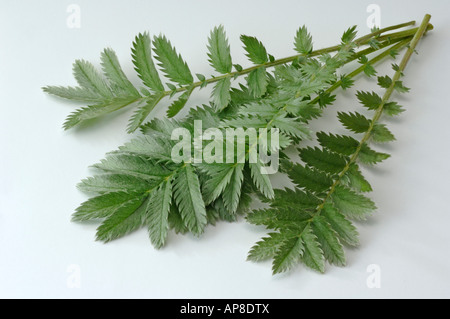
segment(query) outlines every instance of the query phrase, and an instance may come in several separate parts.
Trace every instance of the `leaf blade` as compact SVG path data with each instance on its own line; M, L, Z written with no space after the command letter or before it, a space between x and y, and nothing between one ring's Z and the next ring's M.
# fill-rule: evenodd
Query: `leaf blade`
M149 33L145 32L146 33L139 33L135 38L132 49L132 57L136 72L145 85L155 92L160 92L164 91L164 87L162 83L157 70L154 64L151 53L151 39Z
M295 36L294 42L294 46L296 51L301 54L306 55L313 51L313 47L312 38L307 29L304 25L298 29Z
M122 91L130 96L135 97L140 97L139 93L132 83L127 78L121 67L116 54L112 49L106 48L101 54L101 64L105 75L110 82L112 87L117 87Z
M247 82L249 90L252 95L257 98L263 96L266 92L267 90L268 80L265 68L261 67L251 71L246 79L247 79Z
M155 57L159 62L158 64L162 69L165 75L172 81L177 83L181 85L190 85L193 81L193 77L189 68L187 64L177 52L175 48L171 44L169 40L165 36L162 35L154 37L153 41L154 51L156 55Z
M219 112L226 108L231 100L230 88L231 86L231 78L227 77L216 82L211 95L216 112Z
M243 42L245 51L247 52L247 56L250 60L251 61L256 64L263 64L267 62L268 62L268 58L266 49L262 43L254 37L243 35L241 35L241 41Z
M210 35L208 39L208 53L209 61L212 67L218 72L222 74L230 73L232 68L232 60L230 52L230 47L227 40L225 31L223 26L221 25L211 30Z
M163 94L165 93L158 93L156 94L151 96L146 99L145 103L136 110L130 119L128 124L127 131L128 133L132 133L139 128L151 112L161 100L165 95Z
M76 60L73 65L73 73L75 78L80 86L84 88L92 91L106 98L112 98L113 95L107 83L100 73L99 73L91 63L84 60Z
M174 187L174 199L177 204L186 227L194 234L198 235L202 234L207 222L205 206L200 189L200 184L197 176L194 171L193 167L187 162L184 167L178 171L178 173L175 178Z
M172 198L172 184L170 179L169 179L163 183L163 184L153 191L151 196L148 201L145 217L150 239L154 247L158 249L164 246L169 228L169 223L168 219Z
M193 91L194 87L192 86L191 86L184 92L178 97L178 99L173 102L168 108L166 114L168 118L171 118L177 115L184 107Z

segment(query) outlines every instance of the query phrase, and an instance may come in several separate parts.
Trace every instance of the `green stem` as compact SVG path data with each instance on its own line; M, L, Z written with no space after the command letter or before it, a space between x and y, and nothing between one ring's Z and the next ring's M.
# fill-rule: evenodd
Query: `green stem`
M382 34L382 33L394 30L405 27L415 25L416 22L414 20L408 22L396 25L391 26L381 29L380 29L362 37L358 40L361 42L364 42L370 40L370 38L375 37Z
M380 54L369 60L366 64L373 65L384 59L386 57L390 55L391 50L399 50L403 48L410 42L412 38L408 36L408 38L398 41L399 42L391 47L392 48L387 49ZM347 73L346 78L352 78L363 72L365 68L365 65L362 65L348 74ZM342 80L338 80L327 89L324 93L331 93L342 85ZM319 100L320 96L316 96L311 102L311 104L316 104ZM373 48L368 48L364 54L372 53L368 50ZM384 45L380 45L380 49L384 47Z
M262 64L257 65L241 70L210 78L204 81L198 81L188 85L177 88L175 92L182 92L192 88L193 89L204 85L204 83L209 84L216 82L229 77L233 78L245 75L256 69L263 67L267 68L292 62L305 55L303 54L298 54L292 56L286 57ZM414 25L416 21L410 21L408 22L384 28L370 33L355 40L355 43L359 46L366 45L371 38L378 36L377 40L381 42L387 40L393 41L404 38L408 36L412 36L415 32L416 28L412 29L380 36L382 34L386 32L409 26ZM341 45L337 45L313 51L307 56L316 56L337 51ZM162 93L167 96L173 93L173 91L169 90Z
M372 133L374 126L381 116L385 105L389 100L395 88L396 83L400 78L408 63L408 62L418 43L428 29L429 23L431 17L428 13L424 18L420 26L417 30L406 51L402 59L398 69L393 76L391 85L386 90L381 102L372 119L368 131L364 135L357 148L344 168L340 173L330 189L322 203L318 206L316 211L319 214L328 200L330 199L336 188L340 183L342 178L349 169L352 164L355 163L363 146L369 139Z
M399 32L388 34L383 35L376 38L378 41L391 40L409 36L413 36L416 34L420 27L415 27L417 28L413 28ZM431 24L429 24L425 26L425 32L433 30L434 26Z

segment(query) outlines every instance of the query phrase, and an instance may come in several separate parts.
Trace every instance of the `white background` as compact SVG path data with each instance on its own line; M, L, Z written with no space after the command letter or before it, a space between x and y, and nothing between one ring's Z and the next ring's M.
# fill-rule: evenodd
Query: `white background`
M202 238L170 235L166 248L157 251L152 248L144 229L109 244L94 241L96 223L78 224L70 222L71 213L87 197L75 188L77 182L91 173L87 167L132 137L124 132L131 109L98 122L94 127L64 132L61 127L64 118L77 106L42 93L43 85L75 85L70 66L76 58L83 58L99 65L99 53L105 47L111 47L116 51L124 69L135 84L139 83L131 64L130 47L135 34L148 30L153 34L165 33L195 73L211 74L206 55L206 39L210 29L219 24L224 24L230 41L234 61L248 67L239 39L239 34L256 35L276 58L292 55L293 37L298 26L306 24L313 36L317 48L336 44L342 32L355 23L361 35L369 32L366 22L368 1L241 1L167 1L24 1L0 0L0 297L49 298L387 298L450 297L449 210L449 88L449 1L375 1L381 7L381 27L412 20L420 22L425 13L430 13L435 29L421 42L406 71L405 84L412 88L411 93L398 98L407 110L400 118L388 123L397 138L397 142L382 148L393 156L377 168L365 171L375 191L371 194L379 209L369 221L358 225L361 236L361 248L347 250L348 265L344 268L327 267L326 274L320 275L301 266L286 274L272 276L270 262L254 264L245 260L249 248L265 233L264 229L241 222L208 227ZM313 122L314 129L339 130L333 111L358 107L353 97L355 89L339 94L339 101L328 110L320 123ZM81 29L67 28L67 5L75 3L81 7ZM366 283L368 276L367 267L372 264L379 265L381 285L380 289L369 289ZM207 102L208 90L195 92L189 106ZM359 76L357 89L377 89L374 81ZM71 287L71 277L78 273L81 287ZM391 62L384 62L379 69L389 75ZM156 115L165 114L162 105Z

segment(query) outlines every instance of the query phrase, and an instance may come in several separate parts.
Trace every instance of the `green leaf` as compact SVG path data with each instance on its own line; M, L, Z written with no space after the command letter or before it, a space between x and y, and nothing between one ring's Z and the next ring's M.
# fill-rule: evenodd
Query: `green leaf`
M369 63L364 66L363 72L369 77L373 76L377 74L377 72L374 67L370 64Z
M341 185L337 185L333 194L332 195L332 200L336 208L343 214L351 219L362 220L366 219L369 214L376 209L375 203L368 198L360 194L358 194L348 188Z
M387 76L380 76L377 78L379 86L385 89L388 89L392 84L392 80L389 76L385 75Z
M315 209L321 202L316 196L309 192L300 190L301 189L296 188L293 190L287 188L282 190L280 189L275 189L274 191L275 195L274 199L270 201L270 206L273 208L282 208L296 210L296 211L306 209Z
M402 81L396 81L394 85L394 89L397 91L401 93L406 93L410 91L410 88L404 86Z
M392 49L389 51L390 56L394 59L396 59L396 58L398 54L398 50Z
M176 93L177 87L174 85L170 83L166 83L167 87L175 94Z
M331 204L327 203L324 206L321 212L321 216L325 218L329 224L339 237L340 240L346 244L354 247L359 246L359 235L356 229L350 221L346 219L346 217L337 211Z
M136 203L141 201L142 197L142 192L130 192L120 191L118 192L112 192L93 197L82 203L76 210L72 217L72 221L84 221L94 219L109 217L122 207L133 207Z
M207 223L205 206L200 189L200 184L197 176L195 173L193 168L190 164L186 163L184 167L178 171L178 173L175 178L174 185L174 198L184 222L188 230L197 235L202 234Z
M159 137L166 140L158 141L167 144L171 144L172 146L175 142L172 144L171 139L172 134L175 129L183 127L187 127L185 123L178 121L179 120L164 118L162 118L155 118L145 124L142 128L142 132L147 135L152 135L150 136L154 138Z
M377 152L372 149L366 144L364 144L361 148L360 152L359 153L358 158L362 163L370 165L373 165L383 161L390 157L390 155L386 153Z
M381 105L382 101L381 97L374 92L357 91L356 95L361 104L368 108L370 110L375 110Z
M234 164L235 166L231 176L230 181L224 190L222 195L223 201L225 207L229 213L234 214L237 210L239 206L240 202L240 196L241 198L244 177L243 172L244 166L243 162L238 164Z
M159 187L153 191L147 203L145 220L148 226L148 230L150 239L155 248L161 248L165 243L169 226L168 217L170 209L172 197L172 187L171 180L169 179Z
M276 219L278 211L279 210L269 209L260 209L258 210L254 210L248 214L245 217L248 223L255 225L264 225L273 229L277 228L276 223L277 219Z
M113 95L107 83L100 73L96 70L92 64L86 61L82 60L76 60L73 65L73 73L75 78L80 86L106 98L112 98Z
M156 93L156 94L148 97L143 105L139 107L138 108L134 113L130 119L127 129L128 134L133 132L140 127L150 113L161 100L165 95L163 94L165 93Z
M81 124L85 122L113 112L125 107L137 101L137 99L133 97L128 97L124 98L115 98L111 100L107 100L98 104L81 108L70 114L66 119L62 127L66 130Z
M336 96L331 94L327 92L323 92L319 93L319 100L318 102L320 107L323 108L327 106L332 104L336 99Z
M169 40L165 36L161 35L153 38L154 51L156 55L155 57L160 63L158 64L162 69L165 75L172 81L177 83L181 85L187 85L193 83L193 78L189 68L180 55L176 51L172 46Z
M317 239L324 254L326 260L331 264L339 266L345 266L346 262L345 255L343 247L338 238L336 233L331 226L324 217L320 216L315 216L311 225L314 233L317 237Z
M301 26L298 30L295 37L294 44L295 49L298 53L306 55L312 52L313 48L312 38L310 34L308 32L306 26Z
M305 249L303 241L300 237L295 237L290 239L286 240L281 244L274 257L273 260L272 270L273 274L281 273L290 269L296 264L297 264L302 256Z
M239 115L236 117L231 118L223 121L222 124L223 127L246 128L253 128L257 129L262 128L266 128L268 123L266 119L262 118L257 115L252 115L248 114L250 115Z
M372 48L376 50L379 50L380 48L380 42L377 40L373 38L368 41L368 45Z
M128 95L134 97L141 97L138 91L128 79L124 73L121 67L115 52L111 49L107 48L101 54L101 62L102 68L106 77L110 82L112 87L119 89Z
M151 40L148 31L144 33L139 33L135 38L132 49L132 57L136 72L137 72L139 77L143 82L146 86L155 92L160 92L164 91L164 87L162 83L157 70L154 64L151 53Z
M253 63L258 64L263 64L267 62L268 62L268 58L266 49L262 43L254 37L243 35L241 35L241 41L243 42L245 51L248 53L246 54Z
M332 151L340 154L349 156L353 154L356 150L359 144L357 140L349 136L329 134L323 132L316 133L319 143L324 147Z
M396 102L389 102L384 105L383 110L384 113L389 116L394 116L398 115L403 112L404 112L404 109Z
M230 47L228 43L224 29L222 25L220 25L212 30L208 39L208 52L209 61L212 67L218 72L222 74L230 73L232 68L232 61L230 51Z
M354 79L353 81L350 77L343 75L340 78L340 84L342 89L345 90L353 86L354 84Z
M235 170L238 165L241 169L241 164L234 164L222 163L220 164L203 164L202 169L206 171L209 176L207 180L204 182L203 189L203 194L204 200L206 205L208 205L218 198L222 194L224 190L230 182Z
M251 71L246 79L247 79L247 82L250 93L255 97L260 97L265 94L267 90L268 80L265 68L264 67L260 67Z
M271 182L268 175L265 171L266 171L262 164L258 159L255 164L250 162L249 165L251 172L251 176L253 180L255 185L262 194L268 198L272 198L274 197L274 193Z
M230 89L231 83L231 79L228 77L218 80L213 89L212 92L212 97L214 106L216 111L219 112L223 110L228 105L231 100Z
M237 111L239 115L251 116L257 114L262 117L267 118L271 118L276 116L280 111L279 109L270 104L264 104L255 102L251 102L249 103L244 105L240 107Z
M269 228L274 229L278 229L281 231L293 231L297 233L301 233L305 225L311 221L312 215L312 211L300 210L294 210L291 208L281 208L271 213L272 216L265 220L265 225ZM269 215L271 211L269 208Z
M119 192L123 191L128 192L144 192L151 187L151 182L145 179L131 175L125 174L101 174L103 175L98 175L84 179L76 186L80 189L85 192L92 192L100 194L112 192Z
M175 231L175 233L177 233L184 234L188 232L188 230L185 225L181 215L176 205L171 205L170 210L168 217L169 227Z
M355 25L346 30L343 34L341 38L341 40L343 44L347 44L351 42L355 39L357 32L356 30L357 26Z
M235 211L230 213L228 209L225 206L223 201L221 197L219 197L215 202L211 204L211 208L207 209L210 210L214 210L217 219L229 222L234 222L238 219L236 219L237 215ZM211 217L208 218L211 219Z
M296 99L292 101L291 101L287 104L286 111L294 115L299 117L303 122L307 122L313 119L319 118L323 112L317 105L311 104L306 101L304 101L301 99Z
M343 125L344 127L353 132L358 133L363 133L369 130L370 124L370 120L365 117L361 114L357 112L351 113L338 112L338 116L339 120Z
M251 248L248 254L247 260L256 262L266 260L275 256L279 248L283 243L285 239L285 235L278 232L268 233L268 237L264 237Z
M167 113L167 117L169 118L173 117L179 113L183 108L186 104L189 98L193 91L194 87L192 86L189 88L179 96L177 100L172 103L168 108Z
M366 180L359 169L358 165L354 163L349 166L349 168L346 173L345 176L348 180L346 185L359 192L371 192L372 188L368 181Z
M358 60L359 63L365 65L363 64L367 64L369 61L366 55L361 55Z
M44 92L53 95L63 98L76 101L90 103L97 103L102 101L106 98L98 93L84 87L73 87L51 86L47 86L42 88Z
M341 156L336 153L331 152L325 149L307 147L300 150L300 158L308 165L328 173L338 173L342 171L346 165L347 161Z
M139 197L134 199L134 201L120 207L110 216L97 228L96 239L100 241L107 242L116 239L125 235L139 228L143 225L143 215L145 210L142 207L143 197Z
M221 220L221 216L218 210L212 207L212 205L206 207L207 220L207 224L215 226L217 222Z
M309 224L302 233L301 238L303 242L304 248L303 254L301 257L301 261L308 267L321 273L325 272L325 259L324 254L321 248L316 235L314 235L313 230Z
M171 171L164 167L163 165L156 163L144 156L132 154L109 153L105 159L101 160L101 162L93 165L92 167L109 173L134 176L142 179L159 180L171 174Z
M311 133L310 129L303 123L301 123L297 118L287 117L287 112L278 112L278 115L271 119L271 126L277 128L282 132L290 136L295 137L302 139L310 139Z
M332 179L326 174L313 168L306 167L299 164L294 164L292 168L288 171L288 175L290 178L297 186L302 187L312 192L319 193L324 191L330 188L333 183Z
M256 225L264 225L268 228L273 229L278 229L283 231L283 234L286 230L290 231L299 232L303 229L305 224L311 219L311 214L305 211L299 210L294 210L291 208L284 208L271 209L267 209L255 210L247 215L246 218L249 223Z
M401 71L400 70L400 66L398 64L394 63L391 65L393 70L397 72Z
M126 153L133 153L139 155L149 156L154 160L162 160L172 162L172 153L171 155L172 148L170 143L167 143L167 137L153 136L145 135L143 136L139 136L133 139L119 148L120 151Z
M378 143L384 143L394 141L395 139L394 135L387 129L386 125L377 123L373 126L372 134L371 137L372 137L372 141Z
M196 75L199 80L199 81L203 82L207 79L206 78L203 74L196 73Z

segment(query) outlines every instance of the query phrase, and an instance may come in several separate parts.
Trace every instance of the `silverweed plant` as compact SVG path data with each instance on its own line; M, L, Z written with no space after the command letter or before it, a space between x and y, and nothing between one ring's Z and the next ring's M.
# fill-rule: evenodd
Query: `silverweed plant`
M251 66L246 68L232 62L229 44L223 26L214 27L207 40L207 60L217 74L209 77L196 73L197 82L189 67L167 38L162 35L151 37L147 32L137 35L132 45L132 63L142 83L140 87L134 86L123 72L114 50L107 48L101 54L101 71L85 60L75 60L73 71L78 87L47 86L42 89L52 95L87 104L70 114L63 125L64 129L94 124L97 118L126 107L135 107L127 128L128 134L140 130L131 140L94 165L95 175L81 181L78 187L92 196L77 208L72 218L76 222L95 220L100 223L96 236L97 240L108 242L143 227L147 227L151 243L158 249L164 246L169 231L200 236L208 224L214 225L219 220L236 221L239 215L244 215L247 222L266 227L270 232L251 248L247 259L254 261L273 259L273 274L288 270L300 263L319 272L324 272L326 263L339 266L345 265L344 245L358 246L358 234L353 222L366 219L377 207L367 195L372 189L360 166L377 164L387 159L390 155L375 150L372 144L392 142L395 137L381 120L385 116L397 116L405 109L390 98L394 92L406 93L410 90L403 83L404 71L418 43L427 32L433 29L427 14L418 28L413 21L375 30L359 38L355 26L345 30L337 46L314 50L312 38L305 26L299 27L294 38L295 55L279 59L272 56L257 38L244 35L240 38ZM352 88L359 74L375 79L385 94L356 90L356 100L373 116L367 117L360 112L338 112L338 121L350 132L346 136L329 132L312 132L309 122L320 118L325 108L336 101L335 90ZM279 174L286 174L295 186L275 190L265 169L266 159L252 155L256 149L270 155L276 154L281 168ZM183 140L183 161L174 160L173 151L179 144L172 134L180 127L194 136L199 133L194 123L201 123L202 130L215 132L215 138ZM191 108L185 118L175 118L194 91L212 85L210 102ZM379 75L375 68L377 63L387 58L396 59L400 51L405 51L399 63L392 63L393 75ZM155 107L167 107L167 117L148 119ZM223 143L223 138L231 129L243 131L244 135ZM301 162L296 162L288 156L287 150L298 150ZM316 138L317 147L302 146L302 141ZM252 209L255 198L262 200L265 209ZM217 161L217 154L226 154L227 161ZM248 129L257 132L253 139L247 135ZM354 67L350 73L343 73L344 68ZM209 149L208 157L200 151ZM236 82L243 75L244 81Z

